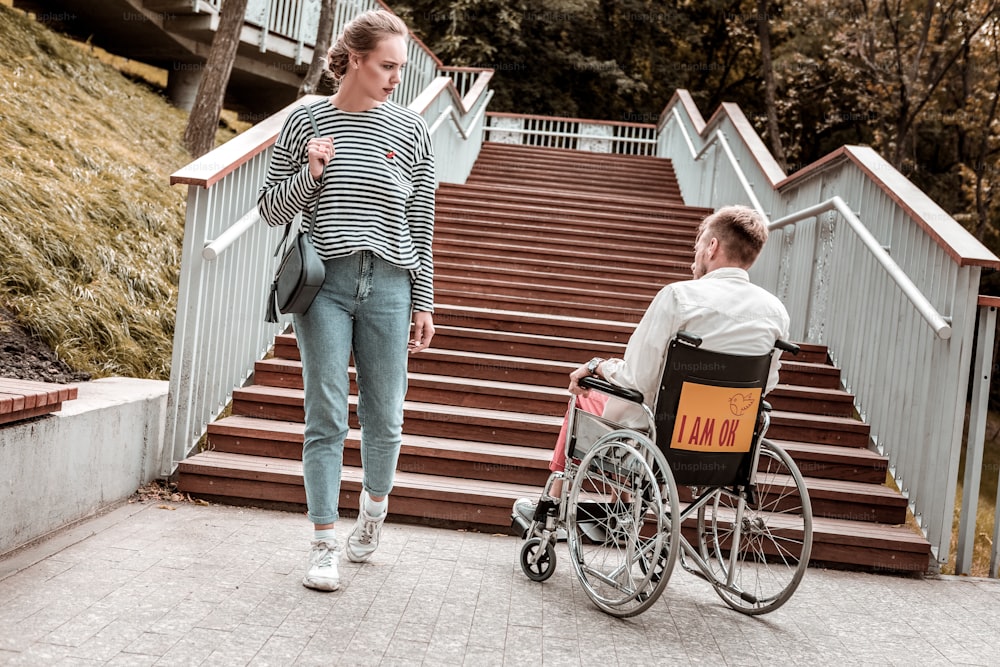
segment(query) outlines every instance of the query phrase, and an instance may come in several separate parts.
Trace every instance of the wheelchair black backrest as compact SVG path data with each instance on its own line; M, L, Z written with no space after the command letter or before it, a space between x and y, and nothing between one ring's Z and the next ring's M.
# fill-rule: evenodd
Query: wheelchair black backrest
M724 487L749 483L763 394L768 378L773 351L759 356L743 356L715 352L698 347L700 339L681 333L671 340L655 406L656 443L667 459L678 485Z

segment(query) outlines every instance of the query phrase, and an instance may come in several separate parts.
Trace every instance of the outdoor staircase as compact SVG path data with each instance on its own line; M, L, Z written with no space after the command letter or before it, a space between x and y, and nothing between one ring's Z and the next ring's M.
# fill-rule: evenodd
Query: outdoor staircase
M654 295L666 283L689 278L696 226L708 211L684 205L669 161L653 157L621 156L486 142L466 185L442 184L438 192L435 242L436 332L431 349L410 358L403 445L389 519L502 532L509 530L511 506L518 497L536 497L547 477L550 453L567 407L567 373L592 356L622 356L629 335ZM768 396L774 408L769 435L793 456L807 480L814 512L813 562L887 571L926 571L930 557L929 543L906 523L906 499L885 484L887 461L869 448L869 428L854 416L853 397L842 390L838 369L831 365L824 347L804 344L797 358L784 354L780 385ZM273 358L258 362L252 384L234 392L231 415L209 425L206 449L179 464L177 481L180 491L226 502L304 508L301 464L303 405L301 366L293 333L276 336ZM351 397L352 428L345 449L341 506L347 515L356 510L361 479L358 426Z

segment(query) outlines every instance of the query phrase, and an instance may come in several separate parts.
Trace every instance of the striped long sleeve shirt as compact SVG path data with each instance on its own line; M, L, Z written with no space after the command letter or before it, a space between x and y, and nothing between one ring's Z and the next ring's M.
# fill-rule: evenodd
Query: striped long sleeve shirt
M289 115L277 138L264 185L257 196L260 215L271 226L288 224L302 211L307 226L313 205L317 206L316 226L311 236L320 258L329 259L368 249L389 263L411 271L413 311L433 312L433 261L432 248L434 217L435 175L433 148L425 122L419 114L388 101L366 112L345 112L333 106L328 97L310 104L322 137L333 136L335 153L320 182L309 174L306 152L307 141L315 136L306 110L300 106Z

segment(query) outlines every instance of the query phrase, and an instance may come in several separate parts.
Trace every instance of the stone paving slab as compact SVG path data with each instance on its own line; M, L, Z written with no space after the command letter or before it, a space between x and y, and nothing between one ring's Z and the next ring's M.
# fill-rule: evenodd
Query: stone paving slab
M209 666L406 665L743 665L1000 665L1000 581L951 577L914 578L811 569L790 601L770 615L748 618L729 609L704 581L677 568L659 602L637 618L622 620L604 615L587 600L569 565L566 544L557 545L558 570L541 585L525 578L517 562L521 541L513 537L386 523L381 546L369 564L341 563L342 590L319 593L300 586L311 528L302 514L189 503L150 502L122 507L0 561L0 665L204 665Z

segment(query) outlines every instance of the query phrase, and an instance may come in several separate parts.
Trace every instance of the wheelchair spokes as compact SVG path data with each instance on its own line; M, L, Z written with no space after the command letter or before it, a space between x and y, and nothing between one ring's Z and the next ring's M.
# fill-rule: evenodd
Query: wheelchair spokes
M798 469L785 452L766 440L761 440L759 465L754 480L754 502L750 503L740 494L718 489L709 505L700 508L698 512L700 559L720 596L733 608L746 614L762 614L778 608L788 600L798 585L808 564L812 541L812 519L807 490Z
M657 599L666 584L676 558L677 506L675 487L664 459L657 449L634 433L615 432L604 436L590 449L577 470L567 499L567 506L576 510L568 512L568 537L573 565L586 593L598 607L612 615L624 617L641 613Z

